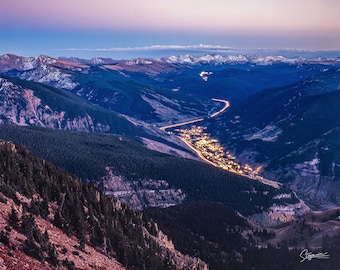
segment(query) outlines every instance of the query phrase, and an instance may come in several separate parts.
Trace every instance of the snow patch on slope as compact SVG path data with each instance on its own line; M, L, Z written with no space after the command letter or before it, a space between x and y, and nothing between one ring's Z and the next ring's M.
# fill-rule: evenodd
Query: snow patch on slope
M169 107L154 99L151 99L144 95L142 95L142 97L145 101L149 103L152 108L154 109L156 114L160 116L162 121L167 121L170 119L180 119L181 117L180 113L177 111Z
M71 90L78 86L78 84L74 82L72 76L69 74L63 73L58 69L53 67L45 66L47 65L43 65L38 69L32 70L24 72L20 77L20 79L38 82L47 84L57 88L59 88Z
M149 149L175 156L181 157L189 159L193 159L193 155L187 152L174 148L163 143L162 143L152 140L146 138L142 138L142 140L145 146Z
M318 167L318 165L320 162L320 161L316 156L315 158L309 161L304 161L306 162L300 163L295 165L295 169L301 172L301 176L307 176L312 174L319 175L320 175L320 171Z
M263 128L263 129L251 134L245 135L244 136L245 139L249 141L254 140L260 140L268 142L272 142L276 141L279 136L282 132L282 129L281 129L274 125L267 125L267 126Z

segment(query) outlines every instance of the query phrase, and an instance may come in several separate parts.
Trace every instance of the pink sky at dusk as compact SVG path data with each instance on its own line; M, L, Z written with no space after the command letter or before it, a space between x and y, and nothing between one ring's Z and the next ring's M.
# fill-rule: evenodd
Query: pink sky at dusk
M208 1L196 0L127 0L123 1L109 0L86 1L82 0L61 0L57 1L45 0L1 0L0 2L8 2L0 8L1 21L9 26L13 26L33 28L51 28L94 29L117 30L115 29L166 30L175 30L190 29L194 31L246 31L273 32L277 31L296 32L306 31L317 34L328 33L340 33L340 22L339 18L340 6L340 1L336 0L212 0Z
M288 47L295 48L329 50L340 50L340 0L212 0L208 1L198 0L98 0L94 1L80 0L0 0L0 39L7 38L9 42L14 42L15 36L7 33L12 30L24 33L28 38L30 31L60 32L64 31L85 32L101 32L110 33L121 32L134 34L138 33L139 45L143 45L142 37L141 33L147 33L148 37L144 45L150 45L164 43L173 44L177 43L176 34L181 37L182 45L191 45L195 42L230 46L237 46L243 42L254 46L270 47L275 42L275 47L279 47L282 41L282 48ZM74 39L69 46L65 43L64 48L78 46L86 47L86 45L76 45ZM121 39L119 43L128 46L136 46L131 43L132 38L124 43ZM108 42L105 46L116 46ZM60 37L66 42L66 36ZM209 43L209 37L215 37ZM175 37L172 43L170 36ZM247 41L247 37L251 37L251 41ZM161 38L168 34L168 38ZM194 35L196 39L189 39ZM187 36L187 40L182 38Z

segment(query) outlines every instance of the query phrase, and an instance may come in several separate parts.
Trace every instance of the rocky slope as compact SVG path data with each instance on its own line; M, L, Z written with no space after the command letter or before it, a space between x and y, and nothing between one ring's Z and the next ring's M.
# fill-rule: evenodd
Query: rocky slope
M60 129L107 133L137 133L137 128L127 120L111 111L98 108L69 93L37 83L29 82L9 77L0 76L0 101L2 105L0 108L0 123L12 124L22 126L39 126Z
M77 64L56 59L48 56L42 55L38 57L22 57L10 54L5 54L0 57L0 68L1 72L6 72L11 71L22 79L31 80L42 83L47 83L57 88L72 89L78 85L73 81L73 77L69 72L75 71L79 71L86 72L88 66L80 64Z
M44 160L35 157L22 147L0 140L0 155L1 159L0 168L0 208L1 212L0 225L0 241L5 245L0 248L0 254L8 252L1 263L10 269L14 265L25 268L37 266L37 269L64 266L70 270L73 264L77 269L152 269L207 269L207 265L199 259L184 255L177 251L173 245L153 222L112 199L108 199L101 191L93 186L82 184L80 180L72 177ZM24 261L20 261L28 256L32 257Z
M119 270L128 269L115 260L107 256L98 250L86 244L84 251L77 248L79 244L76 238L69 236L59 228L55 227L50 221L43 219L39 216L35 216L35 221L38 227L41 232L48 232L50 243L55 246L59 261L62 269L71 269L72 265L76 269L115 269ZM19 220L24 214L22 206L16 205L13 200L1 194L3 200L0 204L0 214L1 212L0 223L1 239L2 245L0 245L0 265L1 269L54 269L53 265L46 261L41 261L25 253L25 242L28 238L20 229L9 226L9 216L13 208L18 214ZM23 204L31 200L17 193L17 196ZM51 204L51 208L55 205Z

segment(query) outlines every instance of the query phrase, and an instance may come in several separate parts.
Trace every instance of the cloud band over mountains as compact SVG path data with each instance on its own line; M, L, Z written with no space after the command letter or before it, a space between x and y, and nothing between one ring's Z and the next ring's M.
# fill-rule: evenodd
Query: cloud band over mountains
M91 51L96 52L94 51L103 52L119 52L140 51L149 51L156 50L160 51L165 50L176 50L180 51L184 50L205 51L232 51L235 49L234 48L226 46L214 45L208 45L201 44L197 45L155 45L139 47L120 47L100 48L96 48L92 49L88 48L68 48L64 50L71 51Z

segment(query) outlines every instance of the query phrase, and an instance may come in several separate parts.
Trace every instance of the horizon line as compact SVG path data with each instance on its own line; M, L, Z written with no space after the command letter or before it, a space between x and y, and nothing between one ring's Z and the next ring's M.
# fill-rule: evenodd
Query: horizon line
M99 52L126 52L143 51L147 51L178 50L187 50L204 51L208 50L217 51L233 52L242 51L271 51L304 52L340 52L340 48L338 49L328 49L330 50L322 49L313 49L291 48L239 48L230 46L222 45L211 45L207 44L189 45L161 45L156 45L143 46L129 47L119 47L97 48L74 48L57 49L60 51L76 51Z

